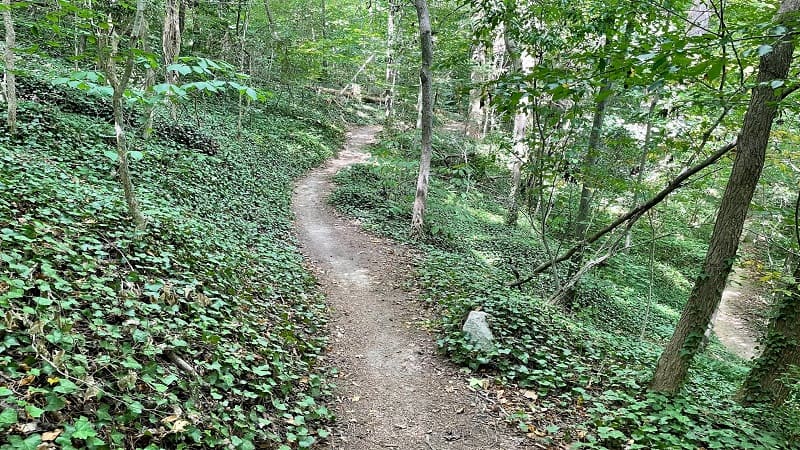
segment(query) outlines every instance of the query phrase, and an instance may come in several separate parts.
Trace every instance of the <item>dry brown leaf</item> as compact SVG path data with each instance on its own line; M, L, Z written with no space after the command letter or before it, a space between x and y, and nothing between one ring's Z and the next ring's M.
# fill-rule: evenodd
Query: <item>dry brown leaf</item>
M53 441L64 431L61 429L56 429L54 430L42 433L42 438L41 436L42 441Z

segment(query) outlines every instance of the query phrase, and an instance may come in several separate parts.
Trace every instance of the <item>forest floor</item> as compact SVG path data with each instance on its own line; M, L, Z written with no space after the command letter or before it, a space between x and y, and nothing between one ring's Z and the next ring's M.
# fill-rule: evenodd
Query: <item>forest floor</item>
M293 202L297 232L302 248L319 280L331 311L329 360L338 370L334 409L338 420L328 448L345 449L509 449L528 448L524 437L513 432L470 385L458 368L437 353L433 336L423 328L431 314L416 299L412 280L414 253L410 248L364 232L358 222L335 213L326 200L333 187L331 180L335 173L346 166L368 160L369 155L361 149L373 141L380 127L369 126L351 129L344 148L337 157L300 180L295 187Z
M735 268L730 275L727 287L724 291L719 307L713 319L713 326L714 332L720 341L728 350L746 360L750 360L759 353L757 348L759 335L759 329L763 327L763 313L767 306L760 290L751 279L752 275L746 268Z

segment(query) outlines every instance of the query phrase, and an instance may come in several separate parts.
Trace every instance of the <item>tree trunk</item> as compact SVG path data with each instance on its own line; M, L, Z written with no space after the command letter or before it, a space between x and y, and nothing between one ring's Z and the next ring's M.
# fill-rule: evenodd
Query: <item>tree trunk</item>
M593 185L590 172L593 171L599 157L602 137L603 125L605 117L606 109L610 95L611 86L610 82L606 80L598 93L599 100L596 101L591 131L588 139L587 150L581 173L583 178L578 211L575 222L574 237L577 240L583 240L588 229L591 212L591 203L594 192ZM604 61L601 65L601 74L605 67Z
M15 44L15 33L10 0L3 0L3 18L5 30L5 50L4 54L5 68L5 90L7 106L7 124L11 135L16 134L16 116L17 102L15 72L15 56L14 52Z
M387 126L391 126L394 112L394 106L396 94L396 86L398 78L398 72L396 58L396 48L398 44L400 27L397 26L400 18L401 5L399 0L389 0L389 6L387 24L387 43L386 78L385 119Z
M114 32L114 28L110 26L110 31L99 30L97 35L98 55L100 65L113 91L112 98L112 104L117 151L118 173L121 182L127 207L137 229L144 229L146 222L139 206L130 174L128 158L128 144L125 128L123 96L132 75L134 64L134 46L141 40L142 36L136 34L141 28L133 27L130 43L130 47L125 58L125 66L121 76L117 75L116 60L119 55L119 36ZM134 23L140 23L145 10L145 0L137 0L137 7Z
M643 182L646 165L651 146L654 114L660 96L658 92L655 92L652 97L648 111L643 147L638 166L637 165L636 183L634 189L633 202L633 206L637 205L644 197L644 191ZM624 248L628 249L632 244L632 228L629 228L626 233L625 244Z
M687 36L692 37L699 36L709 31L709 25L710 19L713 13L713 8L708 4L707 0L694 0L694 1L688 13L688 17L689 25L687 29Z
M465 126L467 135L475 138L480 137L485 116L483 92L484 75L482 70L485 70L486 60L486 47L481 43L475 43L471 53L472 70L470 76L471 86L469 97L469 104L467 114L467 118Z
M247 55L245 46L246 42L247 33L249 26L251 11L251 0L247 0L247 7L244 14L244 21L239 39L239 72L244 74L245 68L245 62ZM238 98L237 137L241 137L245 107L245 95L240 92ZM249 105L249 96L246 104Z
M512 226L516 225L518 219L520 204L521 170L524 164L529 163L529 157L530 153L526 133L530 117L528 109L530 102L528 97L525 93L519 102L514 119L512 140L513 144L512 150L511 175L511 186L508 199L508 209L506 217L506 224ZM514 62L515 68L520 70L523 76L529 75L534 66L534 59L527 51L522 50L518 60Z
M164 25L162 37L162 46L163 50L165 67L177 62L181 47L180 14L180 0L165 0L165 12ZM179 72L172 70L166 70L165 77L165 81L170 84L177 84ZM173 121L177 119L177 110L175 102L169 101L170 114Z
M789 372L792 366L800 366L800 262L796 262L791 282L777 304L766 335L764 341L764 352L756 359L737 396L742 403L746 405L757 403L770 403L775 406L783 404L788 396L791 385L786 384L783 379Z
M422 146L419 173L411 223L412 234L419 236L423 235L424 216L426 205L430 173L430 168L432 152L432 143L431 145L433 122L432 74L431 70L432 60L432 32L427 0L415 0L415 6L418 17L420 32L421 60L420 76L421 112L421 140Z
M763 167L767 144L780 96L770 85L771 81L785 79L789 71L794 47L791 34L787 32L776 44L771 52L761 57L759 65L758 84L753 90L748 109L745 115L731 174L721 202L702 273L698 277L672 337L658 361L650 389L670 393L676 393L685 381L690 364L701 345L703 334L719 302L738 249L739 241L749 206ZM789 29L795 28L790 20L782 20L800 8L800 0L784 0L776 19Z
M134 33L139 39L139 44L144 54L149 54L150 50L148 42L149 32L149 24L144 13L147 6L145 1L137 1L137 12L135 16L137 20L134 24ZM152 133L155 108L155 104L150 104L146 106L145 123L143 124L142 135L143 139L148 139ZM155 83L155 72L148 62L145 72L144 83L144 92L150 92Z

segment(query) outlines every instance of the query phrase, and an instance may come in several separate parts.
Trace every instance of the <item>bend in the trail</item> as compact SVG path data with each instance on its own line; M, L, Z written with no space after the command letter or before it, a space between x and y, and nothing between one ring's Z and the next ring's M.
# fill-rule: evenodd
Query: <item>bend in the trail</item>
M369 159L361 148L373 141L379 127L360 127L349 133L345 149L325 166L310 173L296 184L293 202L297 233L304 253L314 268L331 309L331 327L332 341L329 357L340 370L336 395L337 428L330 440L330 449L509 449L524 448L523 438L511 436L502 420L488 413L484 404L457 374L457 369L436 353L432 337L414 325L425 315L412 294L402 287L412 271L410 249L363 232L354 221L337 215L325 202L332 187L331 178L340 168Z

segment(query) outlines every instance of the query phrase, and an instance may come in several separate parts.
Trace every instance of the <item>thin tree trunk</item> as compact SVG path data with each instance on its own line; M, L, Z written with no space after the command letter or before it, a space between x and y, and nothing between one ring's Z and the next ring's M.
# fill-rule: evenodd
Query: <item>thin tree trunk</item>
M163 32L162 37L162 45L165 67L177 62L181 47L180 14L180 0L165 0L165 15ZM177 84L179 73L173 70L166 70L165 79L168 84ZM175 102L169 101L170 114L173 121L177 119L177 108Z
M421 113L421 138L422 146L419 173L417 183L416 194L413 207L411 228L413 234L419 236L423 235L424 217L428 191L432 150L433 107L432 102L432 74L431 70L432 60L432 35L431 24L428 7L426 0L415 0L415 7L417 11L420 33L421 61L420 75Z
M689 178L718 161L722 157L737 146L736 142L725 145L713 154L697 165L684 171L657 194L646 202L621 215L610 224L564 252L557 257L542 263L534 268L529 276L509 284L510 287L517 287L532 281L536 276L554 265L570 259L586 246L595 242L627 222L630 227L644 214L664 200L673 192L681 187Z
M240 44L239 53L239 72L245 72L245 62L246 54L245 47L247 32L249 25L251 9L251 1L247 0L247 8L245 12L244 22L242 27L242 31L239 37ZM245 103L244 94L240 92L238 100L237 137L241 137L243 118L244 117ZM249 96L248 98L248 105L249 103Z
M651 145L652 138L653 120L654 113L659 99L659 95L657 91L653 96L648 111L646 128L642 151L637 169L637 173L636 184L634 188L633 205L637 205L644 197L643 181L645 169ZM626 249L632 245L632 229L629 228L626 235L625 246Z
M513 144L512 150L511 175L511 186L508 199L508 207L505 224L513 226L517 224L520 206L521 170L524 164L530 163L530 153L527 138L527 129L530 118L528 109L530 102L528 95L524 94L519 103L514 119L512 140ZM527 51L522 50L518 60L513 63L523 76L529 75L534 66L534 59Z
M16 134L16 116L17 102L15 72L15 56L14 52L15 46L15 33L10 0L3 0L3 17L5 32L5 50L4 54L5 66L5 90L7 106L7 124L11 135Z
M137 1L137 12L135 16L138 21L134 23L134 34L139 37L139 44L143 52L146 54L150 53L148 40L149 34L149 24L145 15L145 11L148 6L148 0ZM146 109L145 120L142 131L142 137L147 140L152 133L155 108L156 104L149 104ZM155 83L155 70L148 64L145 70L144 85L145 92L150 91Z
M582 169L582 185L578 211L576 218L574 234L575 239L580 240L584 239L589 226L591 211L591 206L594 190L590 172L593 171L599 157L601 145L603 126L607 105L610 97L611 83L606 79L598 94L599 98L596 102L592 125L588 141L587 150ZM605 62L601 66L601 73L605 66Z
M483 103L483 88L484 76L483 72L486 61L486 47L481 43L475 43L471 53L472 71L471 69L470 79L472 87L469 96L469 103L465 127L467 135L473 137L480 137L485 114Z
M399 33L400 27L397 26L400 18L401 5L399 0L389 0L389 6L387 24L386 76L385 79L387 85L385 103L385 119L387 126L391 126L394 112L394 106L396 94L396 86L398 78L398 72L396 58L396 49L399 39Z
M677 392L685 381L690 364L700 348L703 335L719 302L736 255L745 219L763 167L767 145L773 121L781 97L770 85L771 81L785 79L790 68L794 45L791 34L787 32L776 44L771 52L761 57L759 67L758 84L753 90L740 135L738 149L726 190L723 195L702 272L698 277L672 337L658 361L650 389L670 393ZM794 28L792 21L783 19L800 9L800 0L784 0L776 19L789 29Z
M132 218L137 229L144 229L146 222L139 205L131 178L128 159L128 145L125 127L123 96L132 75L134 64L133 46L142 38L135 33L139 30L134 26L131 38L131 46L125 58L125 66L121 76L117 75L116 60L119 54L119 36L115 33L113 25L108 27L110 31L100 30L97 35L98 53L99 62L109 83L113 90L112 99L112 104L117 151L118 167L118 173L123 189L128 211ZM133 23L137 23L141 20L145 10L145 0L137 0L136 16Z

